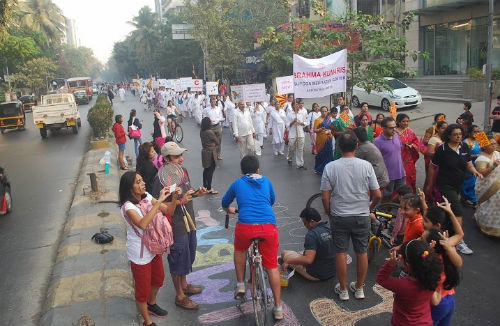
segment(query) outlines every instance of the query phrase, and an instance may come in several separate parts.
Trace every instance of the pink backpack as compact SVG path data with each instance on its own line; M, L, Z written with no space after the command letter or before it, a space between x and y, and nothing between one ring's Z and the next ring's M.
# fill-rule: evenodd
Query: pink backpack
M141 238L141 247L140 258L143 258L143 250L144 246L153 254L157 254L161 255L165 252L170 253L170 247L173 243L173 232L169 221L159 209L151 222L144 231L142 236L136 227L127 215L124 209L125 203L122 208L125 218L139 238ZM152 203L146 199L144 199L136 205L141 211L144 217L152 208Z

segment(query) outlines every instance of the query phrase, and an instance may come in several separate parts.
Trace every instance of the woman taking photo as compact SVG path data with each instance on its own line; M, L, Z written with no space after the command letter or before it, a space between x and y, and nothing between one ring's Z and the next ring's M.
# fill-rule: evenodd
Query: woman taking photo
M136 171L141 175L145 183L147 192L151 194L152 188L152 184L155 176L158 170L154 164L154 161L157 155L151 142L145 142L139 146L139 155L137 159Z
M319 174L323 174L323 170L327 163L331 162L333 159L333 151L332 140L333 136L331 131L332 121L328 108L326 106L322 106L320 110L321 110L321 116L317 118L314 122L313 130L316 134L316 149L318 154L315 158L315 172Z
M495 139L490 139L490 143L482 148L482 151L476 160L476 168L485 178L476 180L475 190L479 200L477 208L474 215L476 222L483 233L490 236L500 238L500 216L498 213L500 210L500 168L497 167L500 165L500 153L495 149L498 149Z
M409 116L403 113L399 113L396 118L396 131L398 134L401 141L401 152L403 164L405 169L406 177L406 184L410 185L415 193L416 191L416 171L415 164L419 157L418 144L418 139L416 135L413 130L409 128Z
M136 117L136 111L137 110L133 109L130 112L130 114L128 122L129 138L133 139L134 141L134 146L136 157L137 158L139 154L139 145L143 143L142 139L139 135L139 137L133 137L130 133L130 128L141 131L140 130L142 129L142 125L140 121Z
M164 269L161 255L152 254L143 244L142 239L145 231L153 220L158 211L167 216L171 216L175 211L178 192L176 191L172 196L172 202L163 203L170 194L168 188L163 188L160 193L158 200L154 199L150 194L146 192L145 184L141 176L134 171L128 171L121 176L119 188L119 195L122 215L126 222L127 228L127 237L126 244L127 256L130 261L132 274L134 279L136 303L139 311L144 319L144 325L155 325L150 318L150 313L158 317L163 318L168 314L167 311L159 307L156 303L157 294L164 281Z
M476 177L472 175L468 172L465 173L465 178L462 189L462 199L465 204L472 207L476 207L477 203L477 199L475 189ZM468 133L468 138L464 139L464 143L469 147L471 159L473 163L479 155L481 153L481 149L479 143L475 138L475 135L479 133L480 131L479 127L475 125L472 125Z
M439 190L442 195L447 198L451 205L452 210L460 224L462 224L463 210L459 197L463 184L465 171L469 172L473 175L482 178L482 175L477 171L472 163L469 153L469 147L462 141L464 133L461 125L456 124L452 124L447 127L442 136L443 144L437 147L428 170L426 192L429 192L434 184L434 177L435 167L439 167L439 172L436 179L436 183ZM457 249L464 254L471 254L474 252L462 241L457 245Z
M218 191L212 189L212 177L218 162L217 157L217 152L216 150L219 143L218 137L215 133L211 128L211 121L209 117L204 117L201 122L200 138L201 138L202 149L201 151L203 171L203 187L207 189L209 194L218 194Z

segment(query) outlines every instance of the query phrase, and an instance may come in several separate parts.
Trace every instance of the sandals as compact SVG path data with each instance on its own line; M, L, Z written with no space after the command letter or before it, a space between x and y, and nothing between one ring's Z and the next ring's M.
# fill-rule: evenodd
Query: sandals
M207 192L210 194L214 194L215 195L219 193L217 190L212 189Z
M180 300L175 299L175 305L188 310L197 310L199 307L197 303L196 303L186 296Z
M191 295L200 294L203 290L203 288L199 286L195 286L191 284L188 284L187 288L182 291L187 295Z
M120 167L120 170L128 170L130 169L126 166L124 167Z

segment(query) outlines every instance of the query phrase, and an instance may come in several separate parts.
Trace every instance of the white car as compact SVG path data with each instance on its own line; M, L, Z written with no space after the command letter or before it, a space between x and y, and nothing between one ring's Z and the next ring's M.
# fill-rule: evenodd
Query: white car
M373 90L369 93L359 86L354 86L353 90L352 105L356 107L361 106L361 103L366 102L372 106L377 106L387 111L392 101L395 102L397 108L415 107L422 103L422 97L418 91L395 78L389 77L385 77L393 91L385 90L379 91Z

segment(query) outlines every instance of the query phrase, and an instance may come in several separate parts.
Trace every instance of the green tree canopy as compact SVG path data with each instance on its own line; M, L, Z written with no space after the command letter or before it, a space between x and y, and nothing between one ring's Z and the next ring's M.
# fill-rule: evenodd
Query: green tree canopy
M34 57L40 54L41 50L37 45L34 39L30 37L22 36L8 35L4 41L0 43L0 57L4 58L4 60L0 61L0 65L5 66L17 66Z
M40 32L46 37L48 44L59 44L64 35L65 23L65 18L60 8L50 0L27 0L19 3L20 10L22 14L21 19L21 25L33 30Z
M51 59L44 57L40 57L28 61L20 66L18 73L14 74L14 81L16 86L20 87L24 86L29 88L38 95L44 92L47 88L47 82L55 77L57 66Z

